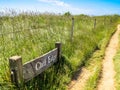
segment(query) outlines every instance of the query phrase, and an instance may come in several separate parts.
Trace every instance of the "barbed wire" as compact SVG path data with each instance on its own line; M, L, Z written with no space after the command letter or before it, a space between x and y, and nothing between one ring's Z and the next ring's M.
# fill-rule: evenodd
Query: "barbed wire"
M33 31L37 31L43 28L30 28L28 29L24 29L24 31L22 30L10 32L4 33L0 33L0 36L3 35L13 34L22 32Z

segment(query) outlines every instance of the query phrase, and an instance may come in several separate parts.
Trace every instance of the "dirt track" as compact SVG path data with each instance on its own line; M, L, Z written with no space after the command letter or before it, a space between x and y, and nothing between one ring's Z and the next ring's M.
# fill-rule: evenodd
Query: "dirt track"
M113 60L114 55L115 55L118 48L118 43L119 41L118 36L120 32L120 25L118 25L117 30L113 36L112 37L107 48L106 49L105 56L103 62L102 76L99 82L98 86L98 90L115 90L114 79L115 74Z
M84 68L83 68L79 74L78 78L76 79L78 80L75 80L71 81L70 86L69 84L68 90L82 90L83 89L86 82L89 78L91 74L89 71Z
M100 81L99 81L97 89L100 90L115 90L114 81L115 72L114 69L113 58L116 53L118 46L118 41L119 43L118 36L120 32L120 25L118 25L117 30L113 36L112 37L107 48L106 47L105 56L103 62L102 66L103 64L102 75ZM86 82L89 78L91 75L91 73L87 70L84 68L83 68L77 79L78 80L75 80L71 81L70 85L68 86L68 90L83 90L84 88L84 86Z

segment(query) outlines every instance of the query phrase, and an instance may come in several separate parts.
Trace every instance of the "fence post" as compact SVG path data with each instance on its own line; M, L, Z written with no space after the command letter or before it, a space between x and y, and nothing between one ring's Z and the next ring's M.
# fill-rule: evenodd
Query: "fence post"
M61 58L61 50L62 52L61 48L62 46L60 42L56 42L55 45L55 46L58 50L58 54L57 58L58 56L58 62Z
M110 18L110 25L112 22L112 18Z
M74 29L74 17L72 17L72 25L70 38L71 42L73 41L73 37Z
M106 17L104 17L104 20L103 25L105 25L106 19Z
M96 19L95 17L94 24L94 30L96 27Z
M21 84L22 86L23 82L23 73L22 64L22 60L21 56L12 56L14 57L10 57L9 61L11 76L11 81L15 86L20 87Z

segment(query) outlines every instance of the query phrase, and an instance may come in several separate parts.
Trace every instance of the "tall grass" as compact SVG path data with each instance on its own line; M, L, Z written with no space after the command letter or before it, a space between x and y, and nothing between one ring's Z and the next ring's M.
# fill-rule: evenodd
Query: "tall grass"
M74 16L75 20L74 31L73 41L71 44L70 39L70 33L72 24L71 17L66 16L62 15L46 14L23 13L19 15L9 16L4 16L0 17L0 52L1 50L0 57L0 83L1 89L8 88L12 88L11 84L10 83L10 77L8 60L11 56L16 55L20 55L23 59L23 63L27 62L28 61L45 53L54 48L54 43L60 41L58 42L62 42L62 56L61 61L57 64L54 65L43 73L34 79L27 83L22 88L22 89L27 90L34 90L32 89L40 90L38 89L47 90L64 90L66 89L66 85L70 82L72 76L77 69L78 67L82 67L86 62L87 60L92 54L96 49L99 49L101 40L106 36L108 32L111 32L108 27L112 27L110 23L110 19L111 18L112 18L112 22L111 23L115 23L117 21L116 16L105 16L106 17L106 21L104 23L104 16L99 17L92 17L84 15L82 15ZM94 25L94 18L98 19L97 20L97 24L95 29L93 29Z

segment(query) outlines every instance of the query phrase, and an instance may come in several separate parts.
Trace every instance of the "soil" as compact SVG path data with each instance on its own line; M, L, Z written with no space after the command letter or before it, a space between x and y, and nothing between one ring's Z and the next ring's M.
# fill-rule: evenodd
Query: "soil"
M86 82L89 78L91 74L90 71L86 70L88 69L82 68L81 72L79 73L77 79L76 80L72 80L69 86L68 85L68 90L82 90L84 87Z

